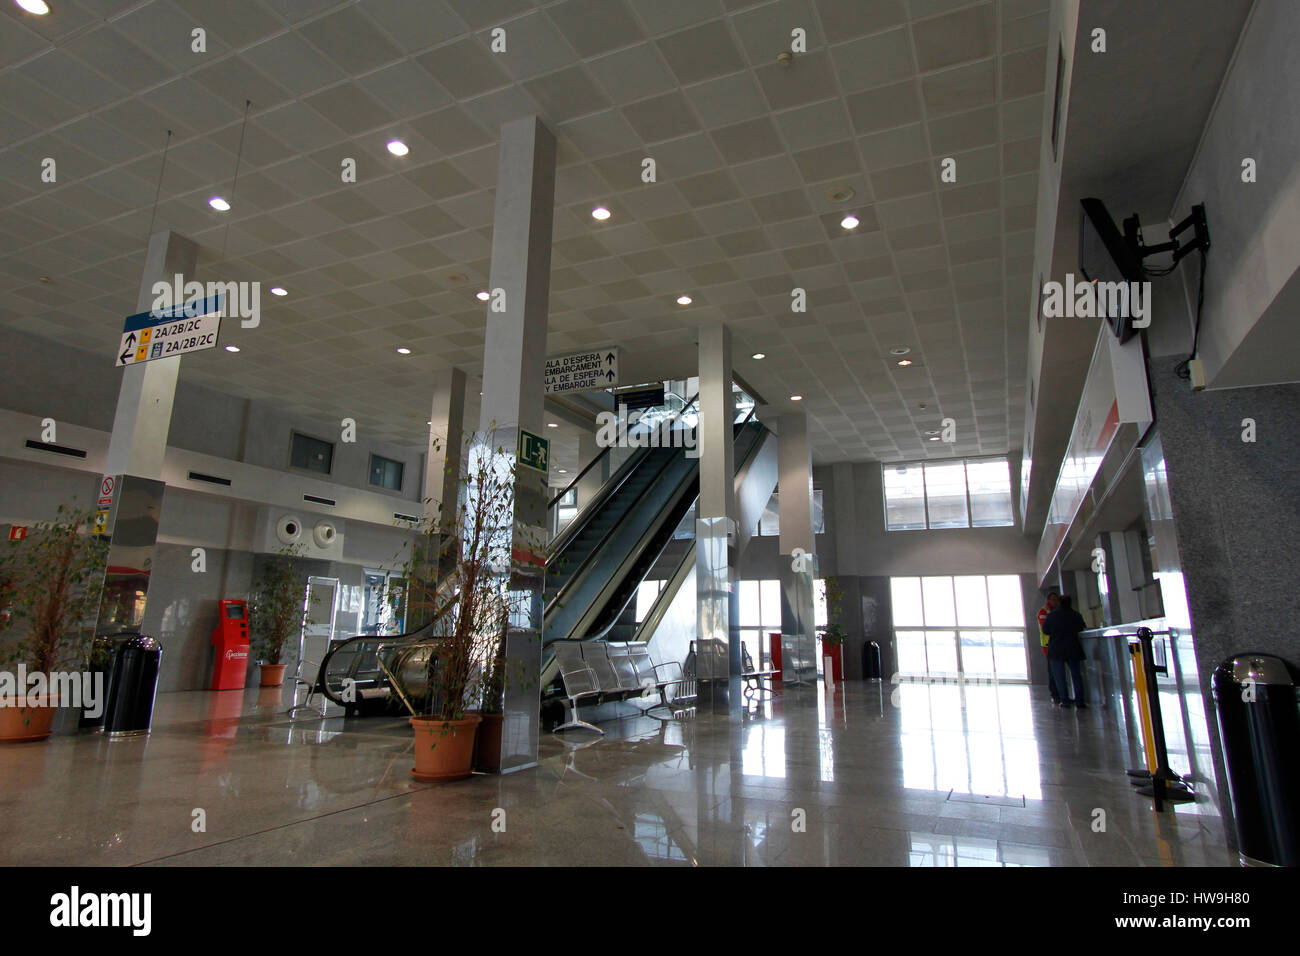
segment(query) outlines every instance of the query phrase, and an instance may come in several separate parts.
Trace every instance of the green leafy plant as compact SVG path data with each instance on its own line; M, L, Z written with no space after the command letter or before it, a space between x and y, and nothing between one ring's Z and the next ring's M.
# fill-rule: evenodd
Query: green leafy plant
M401 573L409 583L405 596L408 616L418 626L429 626L433 650L429 657L427 691L419 700L425 715L447 722L462 720L468 709L477 706L482 713L500 713L507 679L504 645L511 619L524 592L512 591L510 582L515 526L515 458L494 445L493 432L485 437L467 439L467 473L461 478L457 502L440 503L430 499Z
M821 639L829 646L841 646L847 638L847 634L842 624L843 612L842 603L843 591L835 577L825 578L826 585L827 625L822 630Z
M250 598L250 620L254 635L254 650L264 664L277 665L281 663L284 647L290 637L304 628L310 608L306 598L307 576L301 565L302 547L295 544L283 547L267 561L265 568Z
M29 670L49 673L67 667L81 667L86 663L100 598L107 554L107 541L89 533L95 512L72 505L60 505L53 520L36 524L25 539L10 541L0 554L0 626L12 635L0 653L0 662L9 665L24 664Z

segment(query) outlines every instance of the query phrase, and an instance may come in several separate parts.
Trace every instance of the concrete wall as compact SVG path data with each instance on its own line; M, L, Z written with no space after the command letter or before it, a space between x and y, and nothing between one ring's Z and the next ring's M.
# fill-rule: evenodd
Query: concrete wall
M1300 6L1290 0L1259 0L1254 5L1197 152L1169 218L1175 222L1188 214L1191 204L1205 202L1213 244L1198 347L1211 387L1283 383L1300 379L1300 338L1294 318L1300 303L1300 143L1300 115L1293 104L1300 85ZM1182 270L1191 298L1195 301L1196 264L1191 260ZM1242 182L1242 162L1248 157L1257 163L1257 181Z

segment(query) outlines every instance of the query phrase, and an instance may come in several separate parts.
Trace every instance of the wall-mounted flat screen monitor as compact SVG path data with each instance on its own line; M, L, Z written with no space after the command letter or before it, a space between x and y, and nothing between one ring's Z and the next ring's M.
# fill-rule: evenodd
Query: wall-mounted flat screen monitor
M1141 255L1123 236L1101 200L1094 198L1086 198L1081 201L1082 208L1079 249L1079 270L1091 283L1136 283L1142 279ZM1132 318L1127 309L1111 307L1112 297L1097 295L1097 314L1105 319L1121 342L1127 341L1134 333Z

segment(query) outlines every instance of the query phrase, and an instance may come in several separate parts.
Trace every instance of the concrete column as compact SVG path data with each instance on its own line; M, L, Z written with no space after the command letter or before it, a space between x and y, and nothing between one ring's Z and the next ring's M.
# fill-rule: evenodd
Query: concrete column
M128 475L157 480L161 477L181 358L175 356L124 367L105 470L106 475ZM149 311L155 302L154 283L162 281L171 284L176 274L191 278L197 262L198 246L193 242L168 230L150 236L135 313Z
M812 522L812 483L811 450L806 413L793 413L780 416L778 424L778 462L780 474L778 488L783 680L787 686L800 683L815 683L817 646L812 583L817 578L817 563Z
M697 664L701 707L722 711L738 718L741 712L741 644L738 626L736 535L737 528L734 483L734 414L730 330L722 324L699 329L699 402L698 449L700 457L700 488L696 522Z
M490 282L494 295L488 306L479 437L514 460L520 428L541 436L543 432L544 370L549 305L556 146L554 136L535 115L504 123L501 132ZM506 655L509 673L502 733L501 772L506 773L536 765L540 721L540 685L543 572L536 553L546 541L547 473L519 466L514 485L511 570L501 583L525 603L508 632Z
M97 532L108 539L109 549L96 626L97 633L142 626L165 491L162 473L181 359L180 355L124 367L105 469L98 493ZM149 311L155 302L154 284L162 281L171 286L176 275L191 279L197 262L198 246L192 241L169 231L160 231L149 238L135 312Z
M437 377L431 406L430 429L423 493L425 517L429 519L440 513L444 520L454 518L458 504L461 484L466 375L461 369L453 367ZM437 569L437 578L441 578L455 558L454 550L448 553L439 538L436 546L441 554Z

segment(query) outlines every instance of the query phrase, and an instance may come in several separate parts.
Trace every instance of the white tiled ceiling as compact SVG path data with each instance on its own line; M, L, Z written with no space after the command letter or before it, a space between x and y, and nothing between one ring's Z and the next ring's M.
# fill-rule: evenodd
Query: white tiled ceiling
M1027 311L1047 29L1046 0L225 0L54 0L43 19L0 6L0 325L74 340L108 359L125 314L133 312L147 232L170 227L202 244L200 279L262 279L262 327L222 331L242 352L211 351L185 358L184 378L324 418L353 416L383 440L421 445L434 372L453 365L480 373L485 309L473 294L488 283L498 125L537 112L559 137L549 351L619 344L639 379L661 374L645 356L692 353L698 325L723 321L733 328L738 372L772 405L802 393L818 462L1006 452L1022 433ZM232 212L220 215L206 205L213 193L231 196L245 100L252 102ZM796 27L806 29L808 51L785 68L774 61ZM924 440L945 416L959 423L955 447ZM397 160L383 147L395 135L409 143L411 155ZM941 158L957 159L958 182L939 182ZM791 289L808 290L808 313L791 313ZM173 131L157 208L153 210L167 129ZM40 182L42 158L57 159L57 183ZM341 182L342 158L357 159L358 183ZM641 183L641 160L656 159L659 182ZM888 349L909 346L913 367L898 368ZM193 28L207 30L207 53L190 52ZM506 28L507 52L491 52L491 29ZM597 202L615 213L602 225L588 215ZM862 224L849 234L838 223L851 210ZM844 204L828 194L847 185L856 195ZM264 294L275 283L290 290L283 300ZM673 304L682 291L695 297L689 309Z

